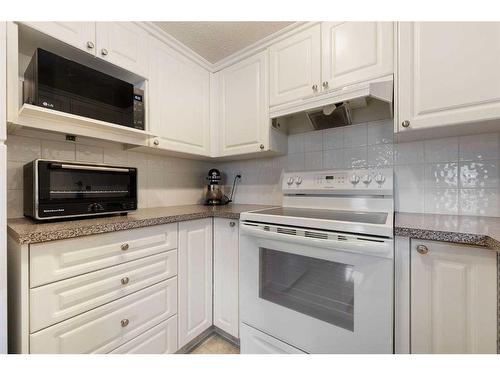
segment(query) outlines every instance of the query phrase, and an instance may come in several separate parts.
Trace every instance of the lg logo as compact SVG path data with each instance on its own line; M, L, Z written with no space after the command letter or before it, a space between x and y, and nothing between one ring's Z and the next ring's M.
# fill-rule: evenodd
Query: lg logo
M43 106L51 108L54 108L54 105L45 101L42 103Z

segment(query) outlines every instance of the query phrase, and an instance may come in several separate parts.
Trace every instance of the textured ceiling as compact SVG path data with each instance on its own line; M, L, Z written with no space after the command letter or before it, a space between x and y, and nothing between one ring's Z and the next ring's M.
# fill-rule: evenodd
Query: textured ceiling
M236 52L293 23L294 22L154 22L158 26L185 45L203 57L211 63L215 63Z

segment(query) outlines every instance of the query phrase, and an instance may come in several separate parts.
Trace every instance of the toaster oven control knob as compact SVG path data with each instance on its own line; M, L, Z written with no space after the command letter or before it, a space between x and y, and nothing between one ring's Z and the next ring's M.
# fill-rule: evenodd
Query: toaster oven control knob
M350 182L354 185L355 185L360 182L360 177L358 175L354 174L352 174L350 178Z
M301 184L303 180L302 181L302 177L298 176L295 178L295 182L297 186Z
M373 178L369 175L365 175L363 178L363 183L367 185L371 183L372 179Z
M289 186L293 184L294 180L294 178L292 177L290 177L287 179L287 183Z
M381 185L382 184L385 182L385 176L381 174L377 174L375 177L375 181L379 184Z
M90 204L88 210L92 212L99 212L104 210L104 208L101 204L97 203L92 203L94 204Z

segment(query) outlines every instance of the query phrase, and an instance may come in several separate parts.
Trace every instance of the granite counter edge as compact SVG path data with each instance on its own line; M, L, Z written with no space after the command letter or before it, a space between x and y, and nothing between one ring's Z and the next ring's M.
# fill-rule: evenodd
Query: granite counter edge
M63 229L44 232L32 232L20 234L8 226L8 233L18 244L25 245L41 243L53 241L80 237L107 233L124 230L134 229L152 226L199 219L208 218L223 218L237 220L240 218L240 213L230 212L201 212L197 213L192 213L175 215L133 220L121 222L100 224L92 224L75 228Z
M414 239L429 240L476 246L485 248L496 251L500 251L500 241L485 234L476 234L446 231L408 227L399 226L395 226L394 231L395 236L414 238Z

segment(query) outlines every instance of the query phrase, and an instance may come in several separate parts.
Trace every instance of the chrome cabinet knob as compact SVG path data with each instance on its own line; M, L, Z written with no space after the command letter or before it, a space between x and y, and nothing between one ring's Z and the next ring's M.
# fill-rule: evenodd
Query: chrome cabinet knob
M93 49L95 46L94 42L90 41L88 41L87 44L87 48L89 49Z
M122 321L121 319L121 323L120 321L122 327L124 327L128 326L129 322L129 320L127 319L123 319Z
M121 284L123 285L127 285L129 282L130 281L128 277L123 277L121 280Z
M316 84L312 85L312 90L315 92L317 92L318 88L318 86L319 85Z
M129 244L126 243L121 245L121 250L124 251L125 251L129 249Z
M328 89L329 85L328 81L324 81L322 84L322 86L324 89Z
M427 246L423 245L418 245L417 248L416 247L418 253L422 255L426 255L428 253L429 249L428 250Z
M260 144L260 146L259 146L261 150L264 150L265 147L264 144Z
M408 128L410 126L410 122L409 120L405 120L402 122L402 126L405 128Z
M236 223L235 225L235 222L231 221L229 225L231 226L229 227L235 227Z
M104 48L101 50L101 54L104 56L108 55L108 50Z
M158 146L159 144L159 140L157 139L156 138L153 142L154 145Z

